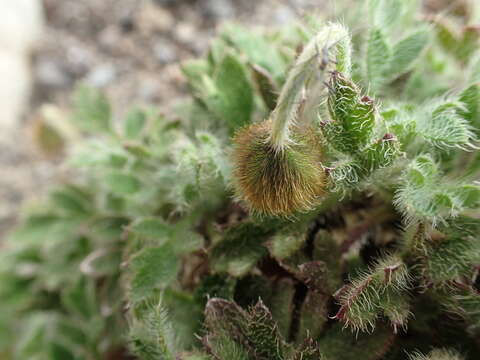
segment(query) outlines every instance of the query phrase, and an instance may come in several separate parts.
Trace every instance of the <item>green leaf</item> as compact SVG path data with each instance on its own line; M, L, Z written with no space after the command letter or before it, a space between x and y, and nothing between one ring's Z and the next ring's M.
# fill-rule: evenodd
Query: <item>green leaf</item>
M463 28L463 33L455 53L461 62L468 62L478 49L480 45L480 29L476 26L467 26Z
M268 307L271 310L272 316L278 326L278 331L284 339L288 338L292 324L292 310L294 306L295 296L296 291L294 282L289 278L281 278L273 284L272 294L265 300Z
M241 52L246 54L251 63L259 65L264 68L272 74L275 80L277 80L285 75L286 65L278 48L270 41L259 35L233 24L230 24L224 28L222 36L226 41L234 46Z
M268 71L260 66L253 64L252 67L253 74L257 87L264 102L268 109L271 111L276 107L279 91L274 79Z
M330 171L329 176L332 182L333 186L333 191L344 191L349 188L353 186L363 179L365 174L365 170L357 163L359 162L352 159L346 159L333 163L333 169Z
M462 92L459 96L459 101L465 106L459 108L459 112L461 116L469 122L474 129L476 134L480 134L480 84L473 84Z
M326 273L323 279L320 279L320 282L325 282L321 289L323 293L327 292L332 294L342 285L342 274L343 270L341 264L337 261L343 252L331 232L321 229L316 235L314 241L313 264L318 263L325 264L324 269L328 269L328 273ZM318 273L319 267L315 266L316 273ZM315 279L315 283L318 283L318 279Z
M225 121L231 133L250 122L254 106L253 95L253 90L244 67L236 57L231 54L227 54L215 70L213 80L216 90L215 94L205 99L208 108Z
M239 343L246 343L247 339L247 333L249 317L249 314L236 304L235 302L217 298L211 298L208 302L205 308L205 324L210 333L217 336L221 335Z
M426 355L424 355L418 352L409 355L409 360L462 360L464 359L457 351L448 349L435 349Z
M109 103L107 99L100 90L84 86L80 86L76 91L74 95L74 103L75 111L73 117L73 119L77 125L85 131L94 132L109 132L111 129L111 111Z
M91 230L91 236L97 237L104 242L111 241L117 241L121 236L123 232L125 227L130 223L130 219L126 217L118 216L112 216L107 215L103 216L99 216L94 219L90 222L89 227L90 232Z
M18 358L32 358L43 350L45 352L45 344L47 340L47 334L46 330L51 323L55 321L53 317L49 319L48 313L43 313L37 312L29 315L23 325L25 328L17 340L17 345L15 351Z
M444 50L449 53L456 56L456 52L458 51L459 45L461 41L460 36L457 31L453 23L447 18L443 19L434 19L435 32L436 38Z
M455 193L461 200L464 207L471 208L476 208L480 206L480 186L476 185L463 185L455 188Z
M432 211L433 207L431 203L432 194L426 194L433 184L437 183L439 169L433 159L427 155L422 155L411 161L407 168L404 177L404 182L396 195L395 204L400 208L407 218L416 217L429 217L434 218L439 214Z
M437 244L433 244L428 247L425 268L425 278L434 285L444 285L446 281L452 280L453 281L462 279L464 277L471 277L474 271L474 266L480 259L480 247L471 238L451 237L444 240Z
M261 245L268 239L271 232L255 224L249 222L242 223L231 228L225 233L223 238L219 243L215 245L211 251L211 257L214 268L217 272L226 272L233 276L239 277L245 275L266 253L266 248Z
M78 280L62 291L62 302L71 314L88 319L97 313L98 311L96 307L97 303L94 284L92 280L83 276L78 278Z
M478 219L466 216L459 216L448 220L445 225L441 227L441 231L449 236L453 237L458 236L471 237L475 237L480 230L480 220Z
M455 102L447 102L431 105L426 108L423 115L419 115L416 131L428 142L435 147L444 150L456 147L464 150L472 148L476 139L469 121L459 115L458 110L462 106Z
M222 176L225 182L228 182L231 177L232 166L227 156L222 144L217 137L212 134L202 131L196 132L196 138L200 145L200 150L202 157L201 161L204 165L205 168L205 164L211 164L215 169L214 173L219 174ZM210 169L204 169L205 172L210 171Z
M91 167L103 167L117 169L121 169L128 161L129 154L122 148L107 143L101 142L97 140L87 142L82 144L77 148L72 157L68 162L71 166L80 168Z
M375 28L370 30L369 38L367 44L367 54L366 58L367 66L367 77L373 92L380 91L388 76L389 76L387 72L389 69L391 58L391 51L382 30L378 28Z
M80 270L85 274L93 278L99 278L111 276L115 276L122 262L122 255L119 249L111 248L99 248L93 252L88 255L82 262L80 266Z
M162 242L166 241L171 234L172 230L169 225L162 221L156 218L145 218L135 222L131 227L130 230L134 233L140 236L144 237L148 239L154 239Z
M196 354L192 354L190 353L185 355L185 360L211 360L211 357L207 356L209 355ZM233 357L227 356L228 359L233 360L237 360L237 358Z
M207 57L209 65L213 67L219 64L222 60L225 54L228 50L230 48L222 38L218 38L211 41L209 51ZM208 69L205 68L203 72L208 74Z
M174 319L174 323L176 336L176 342L181 349L188 350L192 349L197 342L196 335L201 329L203 318L203 306L199 303L195 303L194 298L185 292L180 292L168 289L163 294L163 301L165 308L168 312L171 319Z
M196 288L194 296L195 298L195 302L201 305L202 309L204 307L209 298L219 298L228 300L232 300L234 295L235 287L237 282L236 279L223 275L217 274L204 277Z
M478 206L479 196L479 190L476 185L463 184L459 183L443 181L438 167L430 156L422 155L412 161L407 168L401 185L395 196L394 202L405 215L407 222L416 219L416 220L429 221L436 225L447 219L458 215L467 208Z
M387 30L391 30L394 26L403 20L403 16L407 15L407 6L408 0L369 0L368 5L370 20L376 28L381 28Z
M152 295L155 289L163 289L175 280L179 269L179 261L178 257L169 244L159 247L146 248L132 258L130 267L133 273L133 277L130 292L132 298L136 300L140 300Z
M154 297L136 305L137 309L134 309L134 315L130 325L129 338L130 350L139 357L146 360L176 360L176 353L177 341L174 327L161 300L156 303Z
M47 240L51 242L60 239L66 239L77 231L78 227L85 220L82 218L66 218L46 211L43 213L33 214L27 217L24 222L11 234L11 240L15 242L38 243L42 243Z
M206 75L210 74L210 67L207 61L202 59L196 59L187 61L182 64L181 69L183 74L186 78L190 87L194 92L195 96L201 97L204 86L203 80Z
M470 287L465 289L456 289L456 291L449 291L449 298L446 307L450 312L460 316L468 324L467 331L472 334L478 334L480 330L480 314L478 310L480 305L480 294Z
M128 143L124 145L124 149L129 153L139 159L144 159L149 158L153 155L152 154L147 147L141 145Z
M382 359L392 345L392 342L395 338L392 330L380 323L376 330L368 333L364 332L359 332L353 336L351 332L346 331L341 324L334 324L330 330L319 340L318 346L324 358L329 359L356 360L375 360Z
M42 152L50 156L56 156L64 151L66 143L66 134L64 134L56 127L51 124L43 117L39 117L34 124L33 130L33 139Z
M468 79L473 83L479 83L480 81L480 53L479 51L476 55L471 58L469 62L468 73Z
M255 353L255 358L261 360L284 360L283 347L285 346L279 332L278 327L273 318L268 308L267 308L260 299L255 306L251 308L249 312L250 316L248 324L247 337L250 341Z
M280 232L274 235L268 245L271 255L275 258L279 260L283 260L288 258L292 256L297 252L302 249L305 243L306 239L305 234L307 230L305 227L301 227L298 229L292 229L292 231Z
M229 337L223 334L219 334L215 336L210 336L205 339L206 343L204 343L208 346L210 354L217 359L242 360L251 360L251 358L246 350L242 344L237 342L233 340Z
M330 297L315 291L308 291L305 299L302 305L299 320L298 338L297 341L305 341L309 338L315 339L319 337L328 320L328 304Z
M323 356L319 349L318 344L317 342L312 339L314 338L308 337L310 338L306 339L302 345L296 352L292 359L293 360L316 360L321 359L324 357Z
M120 195L131 195L137 193L141 187L141 183L135 176L123 173L118 172L114 172L109 174L105 178L105 183L108 188L114 193Z
M128 114L125 121L124 130L125 137L129 139L135 139L139 138L143 131L145 127L146 123L146 116L145 112L140 109L132 109Z
M337 292L337 299L341 306L335 317L346 325L355 330L366 331L374 329L377 318L382 314L389 318L395 330L399 326L405 326L409 313L408 302L406 303L402 298L407 295L407 291L410 285L410 280L409 269L398 256L392 255L378 261L376 265L367 272L359 276L350 283Z
M91 199L89 195L81 189L72 185L66 185L61 188L52 192L50 196L52 203L57 209L62 209L65 213L80 216L89 214L91 211Z
M392 50L392 55L390 68L388 72L389 80L393 80L408 71L414 62L420 55L429 42L429 32L425 30L419 30L395 44Z
M367 96L361 96L360 90L355 83L345 77L340 73L333 73L330 80L330 89L328 99L328 108L332 120L322 124L322 130L328 141L338 150L346 153L355 154L371 140L372 133L376 123L375 106L374 100Z
M383 138L376 142L359 154L359 158L363 168L369 172L373 172L374 170L387 167L391 165L400 152L399 149L400 145L397 139L391 134L385 134Z

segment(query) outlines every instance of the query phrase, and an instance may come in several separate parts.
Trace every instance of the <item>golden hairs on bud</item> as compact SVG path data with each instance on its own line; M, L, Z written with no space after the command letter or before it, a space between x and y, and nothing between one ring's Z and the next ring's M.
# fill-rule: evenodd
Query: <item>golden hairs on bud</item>
M320 162L321 156L318 145L312 135L305 133L295 133L293 142L279 152L268 140L271 133L272 122L268 120L251 126L240 131L234 138L234 161L235 165L234 174L237 191L253 211L263 214L282 216L288 216L296 212L309 210L317 203L319 198L324 192L326 181L326 177Z

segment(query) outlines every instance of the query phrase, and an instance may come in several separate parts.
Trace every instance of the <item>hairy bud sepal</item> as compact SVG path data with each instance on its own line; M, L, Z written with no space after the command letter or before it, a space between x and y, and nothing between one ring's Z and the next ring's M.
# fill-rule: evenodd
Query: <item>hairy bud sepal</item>
M387 133L379 140L374 143L362 152L359 158L363 168L369 173L373 172L374 170L387 167L392 165L393 161L397 158L400 153L400 144L398 140L394 135Z
M296 213L309 210L317 204L319 198L324 192L326 185L326 177L320 163L321 157L320 147L311 129L292 132L292 141L280 150L276 149L269 141L272 125L271 120L252 125L238 132L234 139L235 149L234 153L235 179L235 184L237 195L246 202L250 209L259 214L278 216L290 216Z
M361 92L357 85L338 72L333 72L330 80L329 87L328 108L332 120L324 124L323 128L323 132L329 143L339 151L350 154L355 154L368 143L371 138L375 125L375 115L376 111L374 102L369 96L361 96Z

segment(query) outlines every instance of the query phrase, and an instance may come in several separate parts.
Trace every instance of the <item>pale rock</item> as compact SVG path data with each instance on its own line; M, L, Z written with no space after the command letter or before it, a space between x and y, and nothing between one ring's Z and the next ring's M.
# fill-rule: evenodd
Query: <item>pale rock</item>
M170 11L166 10L159 6L156 6L152 3L146 2L141 8L136 17L135 23L137 24L141 32L148 35L154 32L167 32L171 30L174 25L175 21Z
M164 39L159 39L161 40L156 41L153 48L153 51L157 60L161 63L163 64L170 63L176 60L177 60L176 50L174 45L169 41Z
M112 83L115 79L117 75L117 71L113 64L108 63L97 66L89 72L86 78L86 83L94 87L98 87L100 88L105 87Z
M3 0L0 15L0 136L9 136L8 130L15 126L25 109L30 94L31 78L30 54L33 47L40 38L42 25L42 2L38 0L23 0L7 1Z
M197 31L198 31L192 24L182 21L183 22L179 22L175 28L175 36L178 41L185 44L189 44L189 43L193 42L197 35Z
M15 52L28 52L32 47L40 38L43 21L42 10L42 1L38 0L3 0L0 15L0 49Z
M36 80L40 85L45 86L49 88L54 88L58 89L65 88L71 84L72 80L64 67L57 61L53 61L45 57L37 59L35 66L35 70Z
M217 20L222 20L235 17L235 8L231 0L206 0L204 4L203 3L199 6L204 7L204 11L206 15L212 17Z

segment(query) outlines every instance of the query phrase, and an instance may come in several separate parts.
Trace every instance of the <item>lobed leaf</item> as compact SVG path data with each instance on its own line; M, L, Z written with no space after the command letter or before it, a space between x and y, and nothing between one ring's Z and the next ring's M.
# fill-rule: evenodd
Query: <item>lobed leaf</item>
M150 299L138 306L145 307L140 314L135 315L131 321L129 333L129 346L131 351L136 355L146 360L176 360L176 342L174 328L164 307L161 300L156 304Z
M370 139L376 122L375 109L375 105L373 100L367 96L361 97L360 91L356 85L341 74L334 72L331 77L329 87L328 108L332 120L322 124L322 130L328 142L338 150L345 153L354 154L360 149L364 147Z
M405 326L410 313L408 302L405 297L410 286L410 277L408 269L401 259L395 256L391 256L380 260L376 266L353 281L337 292L337 298L341 306L335 317L336 318L355 330L366 331L374 329L377 318L382 314L389 318L395 331L400 326Z
M112 172L105 177L105 183L109 190L116 194L121 195L131 195L137 193L141 188L141 183L139 179L134 176L130 174L118 172Z
M136 108L129 111L125 120L124 129L124 136L128 139L134 140L139 138L142 134L145 129L147 118L145 112L140 109Z
M390 81L395 79L409 70L414 62L420 55L429 42L430 33L426 30L418 30L418 31L408 36L397 43L393 46L392 51L391 63L388 73Z
M130 266L133 276L131 284L130 294L131 298L137 301L144 299L153 294L156 289L163 289L175 280L179 269L179 260L171 245L167 244L159 247L146 248L132 258Z
M381 28L372 28L370 32L367 44L366 64L367 72L367 78L373 92L379 92L387 79L391 60L391 50Z
M111 131L111 110L109 102L103 94L97 89L81 86L76 91L74 95L74 104L76 111L73 116L73 119L77 125L85 131L105 133Z
M253 99L253 90L250 82L248 78L244 67L234 55L227 54L219 65L214 75L214 80L218 93L219 98L218 103L215 107L216 112L225 120L232 133L237 129L242 127L250 122L254 106Z

